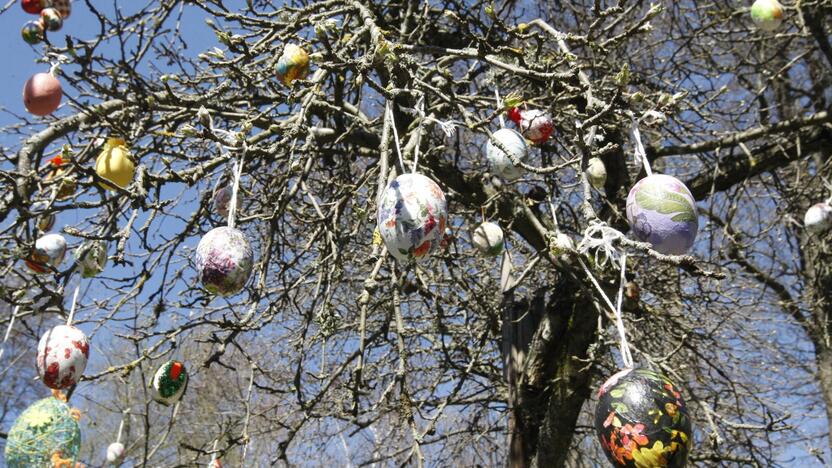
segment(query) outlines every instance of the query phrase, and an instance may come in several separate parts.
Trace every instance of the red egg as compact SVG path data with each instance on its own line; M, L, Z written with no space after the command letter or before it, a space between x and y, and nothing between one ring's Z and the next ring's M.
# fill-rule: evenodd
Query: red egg
M62 90L60 82L55 77L48 73L37 73L30 78L25 84L23 92L24 104L27 110L31 113L38 116L45 116L50 114L56 110L59 106L62 98Z
M39 14L44 7L41 0L22 0L21 5L24 11L31 14Z

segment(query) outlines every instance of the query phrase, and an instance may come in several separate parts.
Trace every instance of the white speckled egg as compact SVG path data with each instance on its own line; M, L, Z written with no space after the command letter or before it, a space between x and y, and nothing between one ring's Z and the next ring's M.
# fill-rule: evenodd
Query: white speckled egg
M36 360L37 370L41 379L46 386L53 389L66 389L78 383L86 366L89 356L89 344L86 336L81 330L73 326L59 325L54 327L42 336L39 342Z
M492 256L498 256L504 251L504 233L498 224L493 222L482 222L474 231L472 237L472 243L483 255Z
M430 252L440 248L444 235L447 218L447 205L444 193L434 181L422 174L402 174L388 185L379 202L377 221L379 232L389 251L399 261L428 258Z
M125 446L119 442L115 442L110 444L107 448L106 457L107 462L113 465L119 465L123 461L125 453Z
M196 265L199 279L205 289L214 294L222 296L229 296L239 293L245 285L251 273L253 265L253 251L244 234L239 229L223 226L210 230L200 241L196 250Z
M522 167L515 166L510 157L489 139L486 150L486 156L492 171L495 175L511 180L520 177L523 173ZM497 140L504 147L514 156L521 161L528 155L528 147L524 138L516 131L509 129L501 129L493 133L493 139Z

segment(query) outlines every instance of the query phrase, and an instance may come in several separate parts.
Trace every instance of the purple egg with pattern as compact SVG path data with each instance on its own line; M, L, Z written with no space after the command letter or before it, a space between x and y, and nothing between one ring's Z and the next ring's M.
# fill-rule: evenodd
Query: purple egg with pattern
M214 294L222 296L230 296L236 294L242 290L250 276L253 264L253 251L244 234L240 230L224 226L210 230L200 241L196 250L196 265L199 279L205 289Z
M637 182L629 192L626 205L627 219L634 234L638 240L650 243L655 251L668 255L684 255L693 245L698 232L698 214L694 198L686 186L679 180L671 176L660 174L653 174Z
M434 181L422 174L402 174L390 183L380 199L377 220L379 232L389 251L397 260L406 261L413 259L420 260L428 257L431 252L440 248L443 240L447 219L447 204L444 193Z

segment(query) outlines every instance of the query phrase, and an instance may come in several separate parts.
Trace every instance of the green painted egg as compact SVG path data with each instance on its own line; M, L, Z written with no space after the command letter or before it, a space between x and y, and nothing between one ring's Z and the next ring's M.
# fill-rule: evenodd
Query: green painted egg
M186 388L188 380L188 375L183 362L172 360L163 364L157 369L151 382L151 395L153 400L166 406L176 403L182 396Z

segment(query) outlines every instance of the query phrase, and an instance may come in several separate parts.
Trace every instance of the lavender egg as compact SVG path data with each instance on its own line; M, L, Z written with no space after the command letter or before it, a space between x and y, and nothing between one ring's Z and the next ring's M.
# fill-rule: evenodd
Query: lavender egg
M196 250L196 265L200 282L210 293L222 296L230 296L240 292L250 276L253 264L253 251L244 234L235 228L227 227L218 227L208 232L200 241Z
M698 214L694 198L686 186L679 180L671 176L660 174L654 174L637 182L629 192L626 205L627 219L634 234L638 240L650 243L655 251L668 255L684 255L693 245L698 232Z
M511 180L520 177L523 172L522 168L514 165L510 157L490 140L487 142L486 155L492 171L496 175ZM517 159L521 161L528 155L528 147L526 143L525 138L516 131L509 129L501 129L493 133L493 138L508 150Z
M832 225L832 206L826 203L817 203L808 209L804 217L804 227L810 232L814 234L819 234L828 230Z

